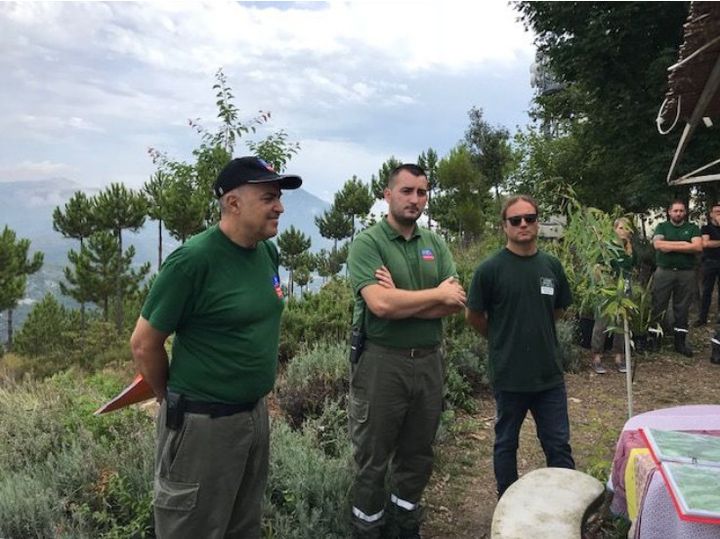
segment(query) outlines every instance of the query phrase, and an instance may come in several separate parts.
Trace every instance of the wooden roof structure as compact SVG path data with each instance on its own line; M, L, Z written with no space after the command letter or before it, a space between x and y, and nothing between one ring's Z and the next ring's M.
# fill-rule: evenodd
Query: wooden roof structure
M710 174L706 171L720 164L720 159L715 160L693 171L675 178L678 165L697 127L703 122L707 128L720 121L720 2L694 2L690 6L687 21L684 25L684 40L679 50L679 61L668 68L668 84L669 88L659 112L656 122L661 134L667 134L681 121L685 123L684 129L673 158L667 177L668 184L673 185L688 184L720 180L720 170ZM669 122L673 124L665 131L661 125Z

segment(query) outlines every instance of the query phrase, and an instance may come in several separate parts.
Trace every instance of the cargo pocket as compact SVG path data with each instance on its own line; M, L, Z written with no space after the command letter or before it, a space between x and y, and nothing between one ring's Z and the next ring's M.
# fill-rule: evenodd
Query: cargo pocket
M364 423L368 420L369 406L369 401L360 399L354 396L350 396L349 414L351 419L358 423Z
M174 481L161 477L156 477L154 504L156 508L178 511L192 511L196 506L199 483L187 483Z

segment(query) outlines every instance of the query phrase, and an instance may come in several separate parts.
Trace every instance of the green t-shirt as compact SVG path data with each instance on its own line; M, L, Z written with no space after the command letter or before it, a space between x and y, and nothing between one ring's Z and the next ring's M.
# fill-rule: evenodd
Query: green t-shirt
M142 315L157 330L175 334L169 371L168 387L192 400L229 403L251 402L267 394L273 387L276 375L280 320L284 302L278 274L278 253L273 243L260 241L255 249L244 248L232 242L215 226L190 239L166 259L143 306Z
M652 237L662 236L665 241L678 241L691 242L692 238L701 236L699 228L694 224L686 221L681 225L677 226L668 220L657 225ZM696 265L697 256L693 253L686 253L674 252L664 253L658 250L656 252L656 265L661 268L670 269L693 269Z
M383 265L389 270L397 288L408 290L432 289L449 277L457 275L452 257L444 241L433 232L416 226L413 236L408 241L387 223L386 218L361 232L352 243L348 257L348 269L355 296L353 326L360 327L364 311L364 329L369 341L382 346L401 348L418 348L438 346L442 337L442 318L430 319L410 318L394 320L379 318L367 308L360 292L365 286L378 283L374 275L376 270Z
M468 296L468 309L477 312L484 312L488 318L488 371L491 384L496 390L523 392L541 391L559 385L563 379L563 372L556 334L554 310L567 308L571 302L571 294L565 273L560 262L549 254L539 251L535 255L524 257L503 249L481 264L475 272Z

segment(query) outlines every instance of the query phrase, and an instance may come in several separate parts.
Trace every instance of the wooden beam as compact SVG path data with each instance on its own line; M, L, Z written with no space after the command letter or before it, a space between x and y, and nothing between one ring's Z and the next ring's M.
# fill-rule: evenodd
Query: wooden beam
M720 173L714 173L716 174L686 178L680 178L669 182L669 186L686 185L715 181L720 180Z
M704 115L707 108L720 85L720 54L718 57L705 85L694 110L689 120L684 129L673 158L667 177L667 183L671 185L678 185L672 179L680 159L684 152L690 139L699 123Z

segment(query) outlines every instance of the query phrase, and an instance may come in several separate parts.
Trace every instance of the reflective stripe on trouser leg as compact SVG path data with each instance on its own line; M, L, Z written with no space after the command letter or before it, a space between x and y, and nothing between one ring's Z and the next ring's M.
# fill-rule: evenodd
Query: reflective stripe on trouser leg
M356 507L352 507L352 515L366 523L373 523L378 521L382 518L384 514L384 509L374 514L370 515L366 514Z
M720 340L719 340L715 338L711 338L711 343L715 344L716 345L720 345Z
M689 332L688 329L684 328L682 328L674 327L673 330L674 332L683 333L687 334Z
M418 507L418 503L413 503L398 497L394 494L392 494L390 499L392 503L403 509L407 511L413 511Z

